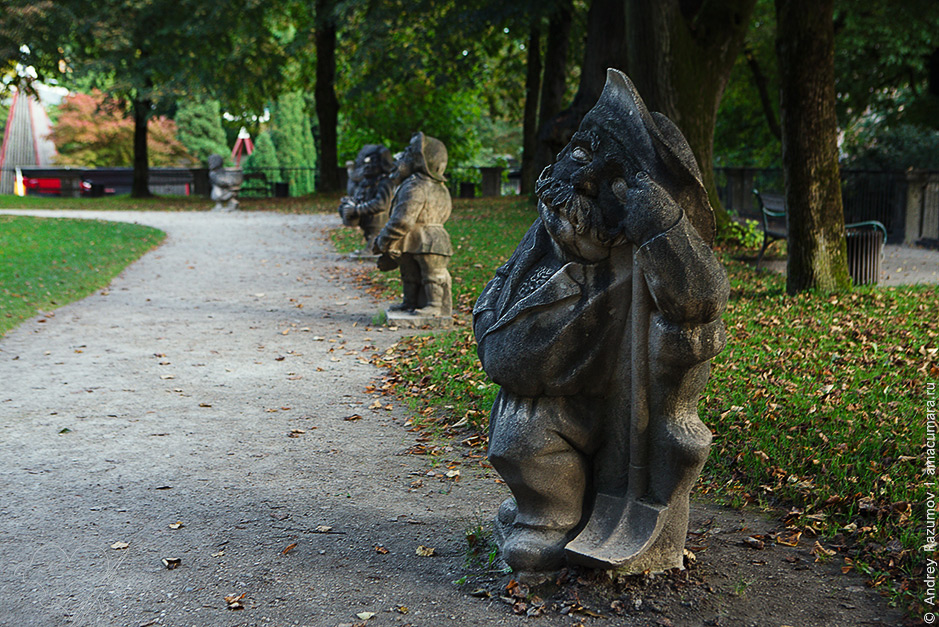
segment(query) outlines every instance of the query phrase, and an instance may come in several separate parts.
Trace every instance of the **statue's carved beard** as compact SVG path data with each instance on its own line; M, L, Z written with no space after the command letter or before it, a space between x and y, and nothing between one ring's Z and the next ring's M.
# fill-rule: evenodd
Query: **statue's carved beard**
M553 169L550 165L542 173L536 182L535 190L537 195L548 210L553 212L570 223L577 235L582 235L591 226L590 221L598 216L597 208L591 200L577 193L574 188L569 182L554 178L552 174Z

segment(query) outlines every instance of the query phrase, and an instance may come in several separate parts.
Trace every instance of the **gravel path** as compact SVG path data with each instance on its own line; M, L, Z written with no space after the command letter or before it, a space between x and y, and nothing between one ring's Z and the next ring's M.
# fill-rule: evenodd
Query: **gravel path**
M539 619L517 616L495 596L477 599L452 583L467 573L465 531L490 519L507 492L471 449L456 448L434 458L405 454L418 434L406 430L407 409L386 397L378 408L363 390L380 374L366 359L391 345L402 332L369 326L380 306L345 279L353 263L331 252L323 232L337 223L334 216L257 213L42 212L38 215L126 220L155 226L169 233L166 243L128 268L106 290L20 325L0 343L0 627L109 626L223 627L273 625L346 626L601 625L792 625L898 624L899 619L860 579L840 576L837 563L817 564L808 546L747 553L743 539L772 529L775 520L695 503L692 518L699 558L689 586L632 592L621 604L630 616L563 615L556 607ZM434 556L418 556L419 547L434 548ZM460 470L459 481L445 475L450 467ZM244 609L229 609L227 596Z
M131 266L104 291L26 323L0 340L0 544L5 564L0 573L0 625L320 625L356 622L358 612L376 612L371 624L445 624L450 616L470 616L482 603L453 591L465 553L464 530L490 515L501 499L495 481L457 482L426 476L426 460L403 454L414 438L401 426L404 408L371 410L363 388L379 374L365 359L394 342L398 333L368 326L379 306L335 277L346 261L329 252L322 231L336 220L331 216L288 216L266 213L133 213L41 212L43 216L93 217L140 222L167 231L167 243ZM243 594L244 611L230 611L223 597ZM163 566L163 558L179 558L182 565L171 571ZM420 545L437 549L433 558L415 555ZM407 615L387 611L398 606L409 608Z

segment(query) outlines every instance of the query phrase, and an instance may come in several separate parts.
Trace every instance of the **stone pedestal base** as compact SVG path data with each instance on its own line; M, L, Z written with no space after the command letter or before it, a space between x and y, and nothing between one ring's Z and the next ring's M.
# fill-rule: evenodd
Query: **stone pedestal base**
M379 256L365 249L361 249L348 254L348 257L353 260L374 261L378 261Z
M452 316L438 316L424 315L400 311L394 311L386 310L387 325L402 328L422 328L426 327L435 328L451 328L452 324Z

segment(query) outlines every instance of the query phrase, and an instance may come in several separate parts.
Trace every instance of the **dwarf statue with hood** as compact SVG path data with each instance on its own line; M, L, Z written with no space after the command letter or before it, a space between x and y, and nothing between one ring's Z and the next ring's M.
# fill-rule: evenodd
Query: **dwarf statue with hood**
M414 134L408 146L397 161L398 175L402 181L394 196L389 219L375 240L372 251L380 255L378 266L383 271L400 268L403 290L403 303L391 306L389 310L411 312L423 316L450 318L452 305L451 279L447 266L453 251L449 235L443 226L451 212L451 199L443 174L447 164L447 149L441 141L420 132Z
M389 149L380 144L370 144L364 146L359 152L350 173L350 195L342 198L338 207L345 226L360 226L366 241L365 251L370 251L376 237L387 221L393 196L401 180Z
M241 169L225 169L223 158L217 154L213 154L208 157L209 177L211 185L211 193L210 198L215 202L214 211L234 211L238 207L237 195L240 190L243 180L243 175Z
M698 417L696 405L708 378L710 358L721 351L726 340L721 319L729 290L726 274L709 247L715 234L714 218L695 158L680 131L666 116L648 111L627 76L611 68L602 95L553 165L544 170L536 185L539 215L511 257L485 288L474 309L474 328L482 367L501 388L491 411L489 457L514 494L499 507L494 530L503 558L517 573L542 574L569 562L636 573L682 567L690 493L708 454L712 434Z

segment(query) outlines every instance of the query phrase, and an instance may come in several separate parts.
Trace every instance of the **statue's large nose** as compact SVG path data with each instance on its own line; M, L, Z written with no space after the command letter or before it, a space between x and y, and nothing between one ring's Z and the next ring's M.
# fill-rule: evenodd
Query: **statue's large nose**
M583 167L576 171L572 177L571 181L576 191L585 196L592 197L596 197L598 192L597 171L592 163Z

